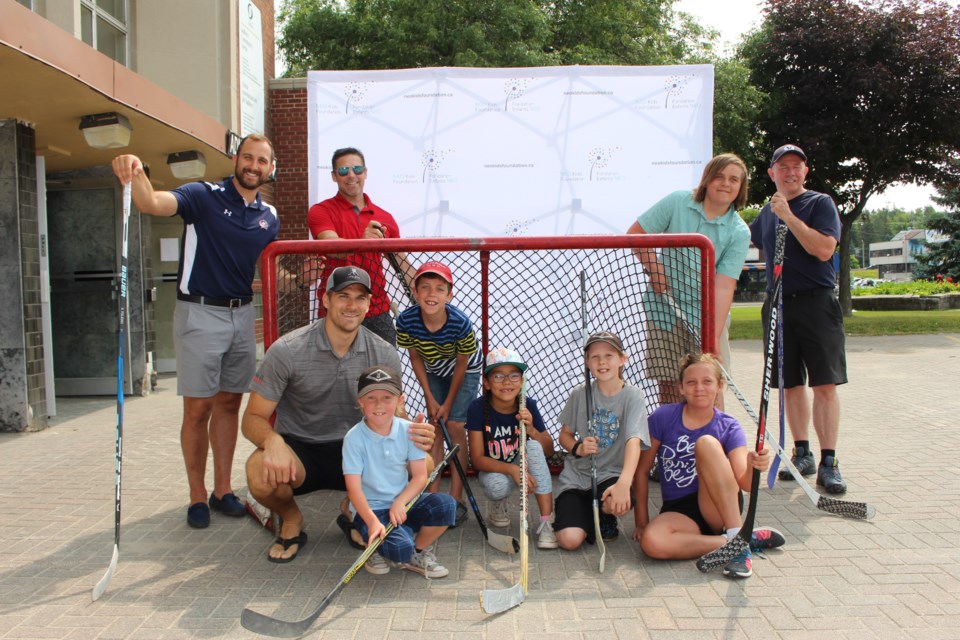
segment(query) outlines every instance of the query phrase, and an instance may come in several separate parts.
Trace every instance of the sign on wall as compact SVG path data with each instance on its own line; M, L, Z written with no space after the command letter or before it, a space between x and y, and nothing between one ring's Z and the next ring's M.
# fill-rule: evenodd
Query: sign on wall
M310 192L311 204L332 196L336 188L330 177L330 156L336 148L351 146L363 151L369 171L365 190L372 200L394 214L405 236L465 236L552 235L623 232L637 215L672 190L694 188L712 149L713 67L709 65L648 67L556 67L501 69L445 68L378 71L321 71L308 73Z
M240 128L242 137L252 133L264 133L265 100L264 95L264 66L261 11L251 0L238 0L239 49Z

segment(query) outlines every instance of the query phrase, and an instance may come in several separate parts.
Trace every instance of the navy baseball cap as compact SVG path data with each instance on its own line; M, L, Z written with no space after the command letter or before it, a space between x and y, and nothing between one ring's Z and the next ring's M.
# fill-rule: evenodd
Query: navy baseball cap
M803 150L798 146L791 144L786 144L776 149L772 155L771 166L781 159L785 154L793 154L797 155L805 162L807 161L807 157Z
M366 271L357 267L351 266L343 266L335 269L328 278L326 284L326 292L337 292L353 284L358 284L366 288L369 293L372 293L370 277Z

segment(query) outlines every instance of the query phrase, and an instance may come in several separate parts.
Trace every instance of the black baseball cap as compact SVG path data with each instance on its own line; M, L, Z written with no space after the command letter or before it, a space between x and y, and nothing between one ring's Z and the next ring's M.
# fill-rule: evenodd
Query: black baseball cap
M372 293L370 278L368 273L364 270L360 268L352 266L343 266L335 269L328 278L326 284L326 292L336 292L354 284L358 284L366 288L369 293Z
M379 390L383 390L398 396L402 394L402 386L400 374L394 369L387 366L378 365L365 369L358 379L358 398L372 391Z
M807 161L807 157L803 150L798 146L791 144L786 144L776 149L772 155L771 166L781 159L785 154L793 154L797 155L805 162Z

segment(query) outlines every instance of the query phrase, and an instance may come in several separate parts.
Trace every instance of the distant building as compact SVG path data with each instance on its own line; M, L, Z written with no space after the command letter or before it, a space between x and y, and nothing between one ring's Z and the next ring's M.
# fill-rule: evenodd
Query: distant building
M193 179L219 180L233 172L232 155L240 135L263 131L269 122L267 82L274 74L274 2L267 0L0 0L0 63L5 92L0 104L0 263L0 368L3 372L3 392L0 396L0 431L40 430L56 411L56 395L116 395L118 304L116 298L121 242L121 190L108 164L120 153L135 153L149 166L151 180L158 189L170 189ZM182 219L132 215L129 228L128 329L123 390L137 395L149 391L154 371L176 371L171 330Z
M920 229L912 229L898 232L890 241L870 243L869 248L869 265L864 265L873 268L877 268L879 277L886 280L909 281L914 278L917 263L916 256L926 253L927 231Z

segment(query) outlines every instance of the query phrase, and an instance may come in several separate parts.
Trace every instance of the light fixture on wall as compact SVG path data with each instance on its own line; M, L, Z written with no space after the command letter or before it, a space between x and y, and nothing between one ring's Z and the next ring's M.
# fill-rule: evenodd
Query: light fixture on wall
M129 145L132 129L129 120L124 116L115 112L109 112L82 116L79 127L83 134L88 145L92 148L100 150L121 148Z
M183 180L204 178L206 165L205 157L201 152L194 150L189 150L169 154L167 158L167 163L175 178Z

